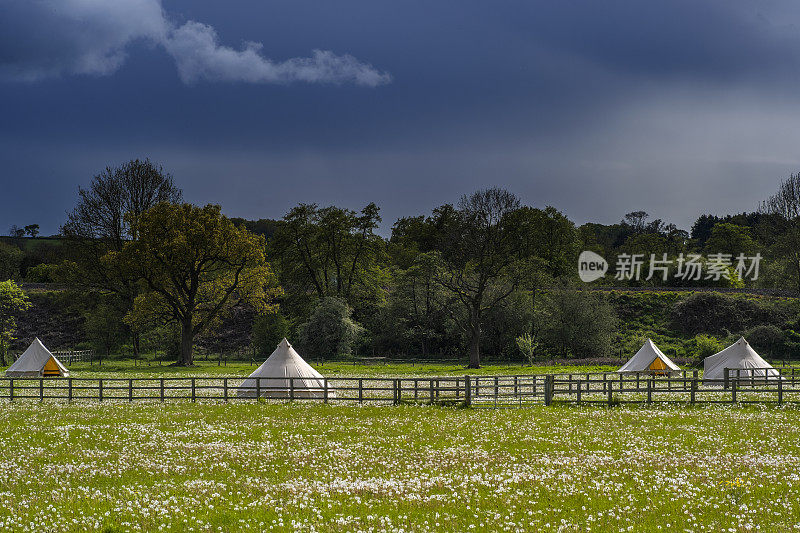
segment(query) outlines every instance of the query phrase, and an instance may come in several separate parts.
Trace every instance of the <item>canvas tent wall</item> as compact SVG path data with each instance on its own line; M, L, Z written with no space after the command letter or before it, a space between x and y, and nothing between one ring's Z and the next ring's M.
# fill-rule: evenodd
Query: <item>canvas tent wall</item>
M708 357L704 361L704 380L725 380L725 369L743 369L739 372L741 377L768 379L780 379L780 373L762 358L758 354L742 336L738 341L718 353Z
M261 397L286 399L292 397L300 399L305 398L313 398L322 399L325 395L325 382L324 377L303 360L285 338L284 338L265 362L244 381L237 391L237 397L255 397L259 392ZM334 391L329 387L326 395L330 398L335 396Z
M59 360L36 338L21 356L7 369L5 373L7 377L51 377L68 376L69 372Z
M624 364L617 372L646 372L667 373L681 370L680 368L654 344L652 340L648 338L644 344L629 361Z

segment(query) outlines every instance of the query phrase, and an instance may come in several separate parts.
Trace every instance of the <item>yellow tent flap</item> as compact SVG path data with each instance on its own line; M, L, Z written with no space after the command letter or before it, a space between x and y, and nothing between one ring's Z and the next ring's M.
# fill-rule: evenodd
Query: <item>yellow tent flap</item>
M57 376L61 375L61 371L55 361L51 356L46 363L43 368L43 376Z
M660 357L656 357L647 369L657 371L662 371L667 369L667 365L662 361Z

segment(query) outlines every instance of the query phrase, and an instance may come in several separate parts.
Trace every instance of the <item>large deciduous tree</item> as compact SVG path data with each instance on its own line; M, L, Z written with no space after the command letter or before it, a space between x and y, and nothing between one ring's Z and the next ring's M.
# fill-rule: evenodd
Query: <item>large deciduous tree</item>
M467 336L469 344L469 366L474 369L480 367L480 353L481 331L485 315L520 287L524 272L519 262L520 243L519 236L513 228L512 215L521 206L518 198L507 190L491 188L462 197L454 214L450 212L449 221L442 234L441 255L441 268L437 277L437 282L450 293L454 305L446 307L455 321ZM456 312L456 305L462 312Z
M795 290L800 290L800 173L792 174L785 180L780 183L778 191L764 202L761 207L761 212L777 215L785 221L787 226L786 230L774 246L779 254L787 259L787 268L789 276L794 279Z
M379 285L383 275L378 260L384 241L374 232L380 222L379 209L374 203L370 203L359 213L333 206L321 208L314 204L302 204L294 208L285 216L270 242L270 248L279 267L281 282L298 294L314 294L317 298L334 297L345 300L353 307L359 307L359 300L373 296L381 291Z
M140 215L136 223L137 239L126 242L121 251L109 253L104 259L109 268L118 269L132 279L140 279L146 291L136 297L133 308L125 319L135 327L150 323L177 323L181 329L180 365L193 365L193 341L197 335L216 324L221 315L236 302L249 302L259 313L271 310L273 298L280 292L276 279L265 257L265 239L246 230L243 226L237 227L221 213L219 206L211 205L199 207L188 204L161 203Z
M102 261L102 257L109 252L120 252L127 241L135 241L138 237L138 222L143 213L162 202L179 203L182 197L181 190L175 186L171 175L148 159L141 160L135 159L116 167L108 167L93 178L88 188L78 188L79 201L60 230L70 240L73 260L71 269L67 269L68 276L72 284L83 289L94 289L113 294L116 298L106 299L122 313L129 311L138 293L138 287L135 279L128 276L110 263ZM139 355L139 337L134 333L132 337L134 354Z
M6 356L10 342L14 340L14 335L16 328L16 320L19 315L28 309L31 305L27 297L19 286L13 281L9 280L0 282L0 365L5 366L6 362Z

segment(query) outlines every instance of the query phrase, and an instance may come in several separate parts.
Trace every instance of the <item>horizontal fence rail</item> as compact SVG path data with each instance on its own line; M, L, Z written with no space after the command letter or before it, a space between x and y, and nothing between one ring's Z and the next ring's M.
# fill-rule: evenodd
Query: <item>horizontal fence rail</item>
M257 398L280 401L295 400L344 403L398 404L402 403L457 404L478 407L520 407L529 405L578 404L665 403L773 403L800 402L800 372L789 368L780 370L774 369L725 369L722 379L704 379L695 371L682 371L664 375L656 373L584 373L529 375L419 377L390 378L386 377L276 378L215 377L59 378L0 378L0 400L113 401L251 401Z

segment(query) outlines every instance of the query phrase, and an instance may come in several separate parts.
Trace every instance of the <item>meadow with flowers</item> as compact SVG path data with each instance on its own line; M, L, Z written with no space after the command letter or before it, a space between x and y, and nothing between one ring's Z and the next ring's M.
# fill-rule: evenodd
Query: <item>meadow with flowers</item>
M712 405L692 408L684 405L594 407L558 406L500 410L429 406L364 406L310 403L59 403L43 402L0 403L0 531L437 531L787 531L800 529L800 410L794 407Z

